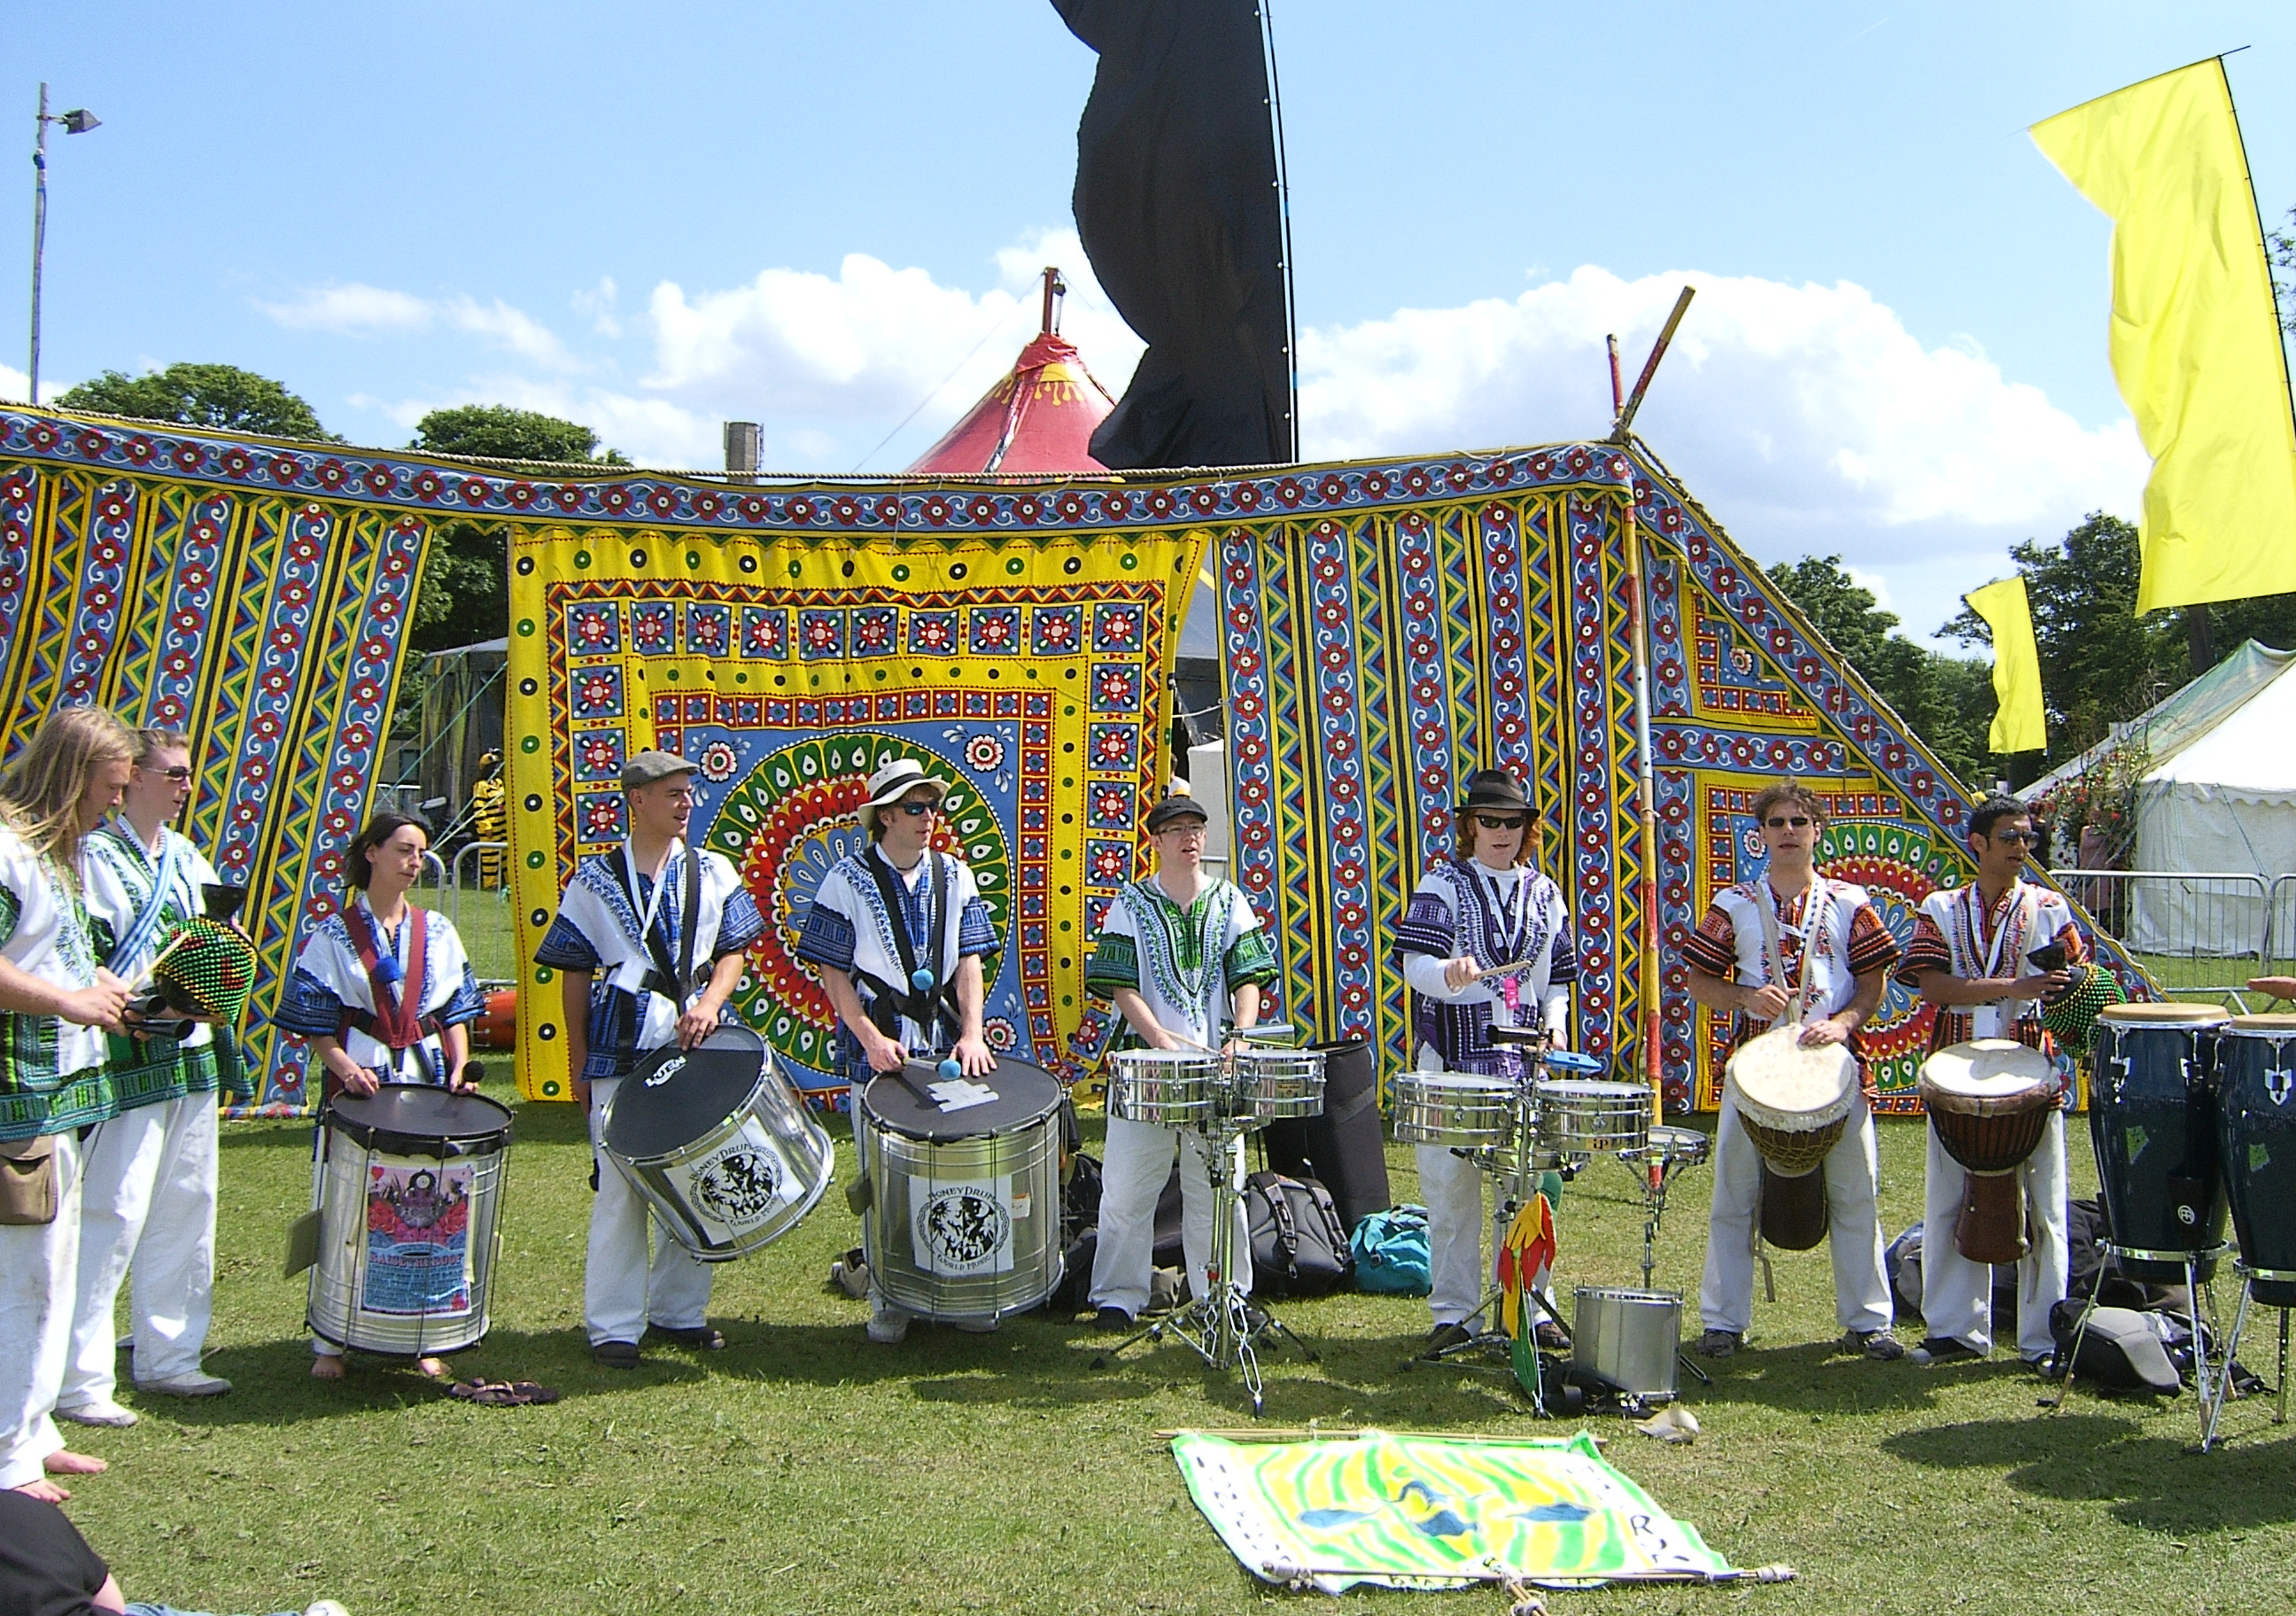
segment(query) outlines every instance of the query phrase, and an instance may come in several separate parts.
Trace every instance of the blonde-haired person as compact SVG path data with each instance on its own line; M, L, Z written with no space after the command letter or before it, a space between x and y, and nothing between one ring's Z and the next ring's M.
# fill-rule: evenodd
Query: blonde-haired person
M80 1128L103 1121L113 1110L103 1033L119 1028L127 997L124 985L97 963L83 902L78 864L84 840L119 802L136 752L132 733L105 709L78 706L52 713L0 776L0 1156L5 1156L11 1198L53 1209L45 1222L0 1225L0 1485L57 1502L70 1494L46 1476L95 1473L104 1463L66 1449L53 1416L70 1348L80 1226Z

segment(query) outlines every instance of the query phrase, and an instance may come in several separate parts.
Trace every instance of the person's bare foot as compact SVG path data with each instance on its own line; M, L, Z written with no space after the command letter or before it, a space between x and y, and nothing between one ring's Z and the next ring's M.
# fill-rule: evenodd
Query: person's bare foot
M425 1376L435 1379L446 1377L449 1372L444 1361L435 1357L423 1357L418 1360L417 1366Z
M101 1458L80 1454L66 1449L59 1449L45 1456L44 1467L50 1474L65 1475L91 1475L102 1473L108 1469L108 1463Z
M311 1372L313 1377L325 1381L340 1381L345 1375L344 1359L340 1355L320 1354L314 1356Z
M72 1495L70 1490L45 1479L40 1479L24 1484L13 1489L29 1497L58 1505L69 1500Z

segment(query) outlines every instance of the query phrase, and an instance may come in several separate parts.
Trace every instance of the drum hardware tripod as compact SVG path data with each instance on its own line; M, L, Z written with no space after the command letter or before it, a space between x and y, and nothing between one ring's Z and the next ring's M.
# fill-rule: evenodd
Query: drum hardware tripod
M2204 1407L2205 1423L2201 1451L2209 1452L2216 1442L2218 1426L2225 1402L2239 1395L2234 1385L2234 1358L2244 1333L2253 1300L2254 1282L2258 1277L2282 1282L2296 1280L2296 1276L2277 1270L2256 1270L2235 1259L2234 1267L2243 1278L2242 1293L2232 1332L2225 1345L2223 1366L2213 1403ZM2288 1414L2288 1379L2291 1338L2291 1310L2284 1307L2279 1308L2277 1393L2274 1423L2286 1424Z
M1201 1141L1213 1194L1211 1245L1206 1267L1207 1293L1171 1316L1147 1325L1095 1356L1092 1367L1105 1368L1110 1360L1140 1341L1160 1343L1168 1337L1186 1346L1213 1369L1237 1368L1250 1396L1255 1418L1264 1410L1264 1395L1256 1345L1262 1337L1273 1337L1299 1349L1308 1362L1319 1361L1316 1352L1234 1280L1234 1226L1242 1197L1234 1179L1234 1159L1235 1144L1258 1126L1250 1117L1233 1113L1241 1096L1233 1061L1224 1062L1223 1099L1213 1118L1203 1127L1189 1130ZM1289 1038L1292 1029L1271 1025L1266 1036ZM1234 1036L1248 1037L1252 1029L1241 1029Z
M2108 1258L2182 1264L2187 1294L2186 1321L2191 1330L2194 1382L2203 1433L2200 1451L2207 1451L2214 1436L2214 1412L2224 1399L2231 1368L2230 1342L2226 1343L2217 1378L2211 1380L2209 1346L2211 1332L2202 1320L2202 1296L2207 1295L2210 1325L2216 1315L2212 1285L2199 1277L2200 1266L2231 1252L2232 1247L2226 1242L2202 1251L2158 1251L2117 1245L2108 1241L2100 1243L2100 1251ZM2073 1386L2079 1353L2092 1317L2099 1306L2097 1288L2091 1292L2062 1357L2062 1377L2054 1400L2044 1399L2044 1406L2052 1413L2062 1411ZM2284 1341L2287 1326L2284 1312Z

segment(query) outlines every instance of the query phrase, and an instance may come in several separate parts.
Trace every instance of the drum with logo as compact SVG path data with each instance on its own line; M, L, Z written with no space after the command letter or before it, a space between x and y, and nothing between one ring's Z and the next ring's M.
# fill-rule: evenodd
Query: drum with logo
M754 1030L729 1022L690 1051L673 1046L652 1052L618 1087L604 1108L601 1128L605 1154L647 1201L678 1243L705 1262L730 1261L760 1249L795 1227L814 1208L833 1177L834 1143L808 1113L783 1078L772 1054Z
M1225 1068L1221 1056L1206 1050L1169 1051L1144 1048L1114 1052L1111 1056L1111 1078L1107 1094L1110 1117L1166 1127L1201 1128L1212 1120L1225 1093Z
M857 1127L872 1193L864 1228L866 1255L876 1287L897 1306L925 1319L989 1319L1036 1307L1062 1278L1060 1084L1050 1074L1025 1062L1000 1059L992 1073L977 1079L942 1079L934 1068L914 1062L901 1073L878 1076L865 1091Z
M1324 1107L1325 1057L1323 1050L1248 1046L1234 1054L1230 1103L1231 1113L1259 1124L1320 1116Z
M2296 1014L2234 1015L2210 1040L2210 1062L2217 1079L2222 1166L2234 1235L2256 1301L2280 1308L2296 1308Z
M1918 1091L1940 1146L1966 1174L1953 1238L1961 1255L1975 1263L2019 1262L2030 1249L2025 1194L2019 1169L2038 1147L2057 1106L2062 1087L2053 1062L2043 1053L2013 1039L1983 1038L1948 1046L1928 1056L1918 1075Z
M383 1084L372 1095L337 1095L322 1112L317 1180L319 1235L308 1290L307 1323L313 1335L339 1347L389 1356L420 1357L455 1352L478 1344L488 1329L492 1272L497 1254L500 1196L512 1125L512 1112L491 1100L422 1084Z
M2218 1154L2218 1095L2207 1057L2207 1042L2230 1018L2217 1005L2155 1001L2106 1005L2099 1013L2092 1062L2090 1123L2103 1209L2118 1265L2127 1277L2161 1284L2183 1284L2188 1261L2196 1261L2199 1278L2212 1276L2215 1254L2222 1249L2227 1202Z
M1808 1250L1824 1239L1830 1220L1822 1167L1826 1157L1843 1136L1858 1095L1857 1064L1846 1044L1801 1045L1801 1025L1778 1025L1744 1043L1731 1057L1726 1071L1726 1103L1734 1107L1740 1125L1762 1157L1759 1229L1764 1241L1785 1250Z
M1535 1084L1539 1104L1538 1145L1542 1158L1553 1163L1582 1162L1599 1154L1639 1153L1646 1146L1651 1122L1652 1091L1643 1085L1575 1078L1541 1079Z
M1445 1146L1458 1149L1505 1149L1513 1140L1516 1086L1512 1080L1457 1072L1413 1070L1396 1075L1391 1087L1394 1136L1398 1143Z

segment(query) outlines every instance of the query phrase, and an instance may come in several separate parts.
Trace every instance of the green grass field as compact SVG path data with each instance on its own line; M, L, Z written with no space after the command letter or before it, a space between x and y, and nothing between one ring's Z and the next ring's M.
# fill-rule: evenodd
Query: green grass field
M1241 1387L1172 1347L1090 1368L1099 1341L1081 1325L1031 1317L981 1338L919 1325L898 1349L865 1343L862 1305L824 1288L826 1267L856 1231L835 1194L788 1239L719 1273L713 1313L731 1343L718 1355L655 1349L635 1373L594 1366L579 1327L587 1158L573 1109L523 1106L511 1161L495 1330L457 1372L540 1379L566 1394L557 1407L497 1410L457 1404L409 1371L357 1358L346 1382L313 1382L300 1326L303 1285L278 1276L283 1230L308 1198L308 1128L278 1122L226 1125L217 1309L209 1366L237 1382L229 1398L193 1404L121 1393L145 1415L135 1430L72 1432L113 1469L80 1483L70 1512L135 1596L218 1612L280 1610L332 1594L358 1615L478 1609L630 1616L647 1612L1228 1612L1288 1600L1243 1574L1193 1510L1158 1429L1248 1424ZM1740 1566L1789 1562L1803 1575L1792 1587L1560 1595L1555 1607L1660 1612L2232 1611L2284 1604L2296 1537L2296 1447L2258 1402L2228 1412L2229 1448L2198 1457L2190 1395L2165 1404L2083 1395L2058 1416L2036 1409L2037 1383L2010 1361L1926 1370L1837 1356L1824 1249L1777 1259L1778 1303L1758 1307L1755 1341L1689 1400L1706 1429L1694 1447L1665 1448L1609 1418L1590 1421L1618 1464ZM1269 1366L1267 1423L1522 1433L1538 1426L1505 1379L1397 1366L1427 1327L1423 1301L1343 1295L1281 1310L1323 1353L1316 1365L1283 1354ZM1566 1193L1561 1218L1564 1283L1637 1281L1642 1210L1630 1174L1605 1161ZM1660 1284L1694 1288L1710 1171L1682 1177L1661 1247ZM1883 1125L1884 1221L1892 1233L1920 1214L1919 1125ZM1349 1608L1498 1611L1496 1594L1350 1595ZM2085 1129L2075 1128L2077 1189L2092 1183ZM1408 1151L1394 1152L1397 1194L1414 1193Z

